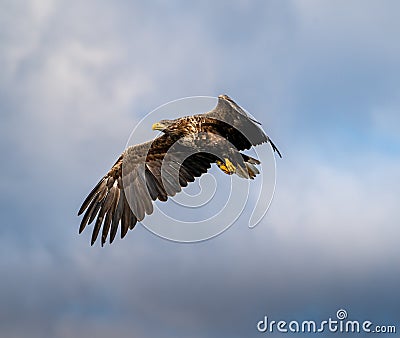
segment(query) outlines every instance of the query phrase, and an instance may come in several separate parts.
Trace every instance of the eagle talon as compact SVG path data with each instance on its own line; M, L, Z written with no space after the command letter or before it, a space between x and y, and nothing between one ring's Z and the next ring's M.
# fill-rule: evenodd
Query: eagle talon
M219 160L216 161L217 164L220 169L225 173L229 175L231 175L236 172L236 168L231 161L227 158L225 158L225 163Z
M225 165L227 169L230 173L234 173L236 172L236 168L231 161L227 158L225 158Z

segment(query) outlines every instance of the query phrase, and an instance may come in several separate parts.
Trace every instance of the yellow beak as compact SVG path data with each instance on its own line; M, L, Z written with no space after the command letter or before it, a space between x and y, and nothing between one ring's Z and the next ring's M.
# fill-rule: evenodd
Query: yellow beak
M154 123L152 126L152 130L157 130L162 131L165 127L162 123L156 122L158 123Z

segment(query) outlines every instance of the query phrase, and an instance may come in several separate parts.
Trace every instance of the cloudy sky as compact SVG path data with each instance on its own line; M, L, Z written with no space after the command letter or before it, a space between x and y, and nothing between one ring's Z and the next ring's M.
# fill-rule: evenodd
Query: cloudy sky
M400 300L398 289L400 281L399 211L400 177L400 23L398 19L400 4L396 1L205 1L194 3L182 1L104 1L0 0L0 148L3 160L0 171L2 225L0 229L0 337L194 337L257 337L256 323L266 315L273 320L323 320L334 316L339 308L346 309L351 319L399 326ZM161 239L140 226L112 245L90 247L90 230L78 236L79 218L75 215L84 197L122 151L135 124L150 111L168 101L191 95L215 95L227 93L259 120L285 156L277 161L277 189L271 208L261 224L251 231L243 216L226 232L211 240L193 244L180 244Z

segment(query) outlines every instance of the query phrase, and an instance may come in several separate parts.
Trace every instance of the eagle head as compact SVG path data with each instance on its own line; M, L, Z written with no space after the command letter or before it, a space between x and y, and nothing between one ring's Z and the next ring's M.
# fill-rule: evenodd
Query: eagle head
M175 121L173 120L162 120L158 122L153 124L152 126L152 130L157 130L166 133L172 131L173 128L175 124Z

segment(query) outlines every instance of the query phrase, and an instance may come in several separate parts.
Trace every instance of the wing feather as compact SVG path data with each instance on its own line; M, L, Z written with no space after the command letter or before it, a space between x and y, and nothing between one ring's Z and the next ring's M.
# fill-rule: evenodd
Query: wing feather
M168 196L173 196L189 183L194 181L195 177L200 176L210 168L214 158L197 152L181 163L179 163L179 158L184 158L180 155L172 153L170 157L165 156L174 141L164 134L153 141L127 148L110 170L93 189L83 203L79 211L79 215L85 212L79 230L80 234L87 225L95 221L92 232L91 241L93 245L101 233L101 246L105 243L109 235L109 243L113 242L120 226L121 230L121 238L125 237L129 229L133 229L137 222L143 220L145 216L153 212L153 200L167 201ZM180 147L179 152L184 148Z
M266 142L271 144L273 150L277 152L280 157L282 157L278 149L260 127L259 128L260 123L252 118L246 111L230 98L226 95L219 96L217 105L214 109L207 113L197 115L206 119L204 123L209 126L213 132L221 135L234 145L239 151L249 149L252 147Z
M110 235L110 244L114 241L116 234L118 230L118 224L120 223L123 212L124 202L125 195L124 197L124 192L118 189L120 196L118 196L118 200L116 208L112 216L111 228Z

